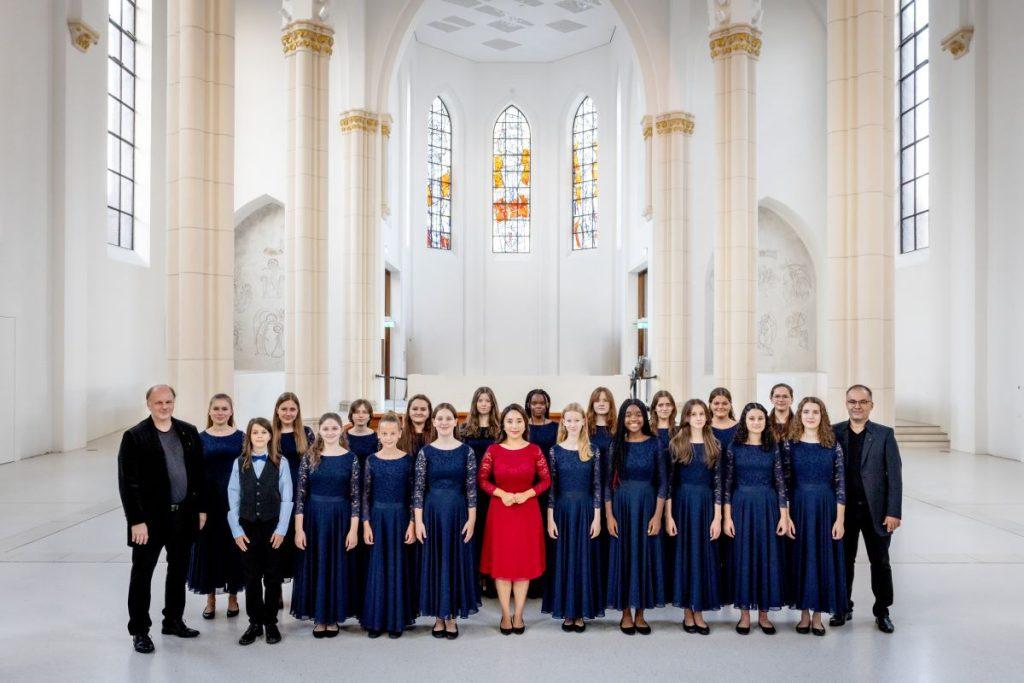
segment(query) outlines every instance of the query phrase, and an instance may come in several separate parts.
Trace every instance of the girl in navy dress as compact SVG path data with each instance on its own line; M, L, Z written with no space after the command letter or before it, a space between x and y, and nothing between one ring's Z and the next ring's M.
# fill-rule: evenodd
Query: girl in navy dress
M406 452L416 458L421 450L430 440L430 420L433 413L433 407L429 398L422 394L416 394L408 400L407 407L403 422L402 435L398 445L399 450Z
M382 446L379 452L368 457L364 466L362 514L364 542L370 549L361 622L371 638L377 638L386 630L391 638L399 638L406 627L413 625L416 616L415 567L413 548L415 537L412 509L414 458L396 448L401 432L399 416L389 411L378 422L378 436Z
M551 400L549 395L544 389L536 388L528 392L524 406L529 413L527 441L538 446L545 458L549 456L551 449L556 443L558 431L558 423L550 419ZM552 563L548 562L545 566L544 574L530 583L528 598L541 598L545 592L547 583L550 579L549 572ZM542 511L547 509L547 491L540 495L539 502ZM552 552L551 544L546 542L545 556Z
M484 386L476 389L471 399L469 413L466 420L459 428L460 440L472 448L478 469L488 447L496 442L500 429L500 420L497 400L493 391L488 387ZM478 489L476 524L474 535L474 543L476 550L476 565L479 571L489 500L489 496L481 495ZM480 572L480 584L483 597L493 598L497 596L493 579Z
M326 413L320 418L317 439L303 457L299 469L299 480L295 519L295 545L300 550L291 602L291 614L299 619L314 621L313 638L330 638L337 635L340 626L347 618L358 614L362 604L362 594L355 569L352 551L357 542L361 500L361 478L356 456L345 447L342 418L335 413Z
M348 413L349 425L345 433L348 447L357 457L361 466L363 466L367 458L381 449L377 434L370 427L373 411L371 403L365 399L357 399L351 403Z
M667 454L670 440L675 435L676 429L677 405L671 393L666 390L660 390L654 394L650 404L650 415L662 450Z
M278 398L275 404L272 422L273 428L273 450L281 455L287 462L293 486L298 486L298 469L303 456L314 441L314 434L311 428L304 425L298 396L291 392L284 392ZM281 554L282 574L286 582L292 579L295 571L296 549L291 540L294 536L294 520L289 524L288 535L289 542L285 543Z
M619 628L627 635L651 633L651 628L644 618L644 610L664 605L664 563L660 533L668 482L665 458L651 429L646 408L640 400L626 399L620 409L618 419L619 429L613 442L605 476L604 501L608 530L610 535L607 588L607 606L623 612Z
M604 386L595 388L589 399L586 414L590 443L599 450L606 457L616 430L616 407L612 392Z
M792 387L784 383L778 383L773 386L770 392L770 400L773 406L769 419L769 424L777 443L781 444L789 439L788 434L793 416L792 404L794 396Z
M740 423L735 420L731 394L727 388L717 387L710 392L708 403L712 416L711 424L713 434L720 444L722 453L727 452L739 427ZM720 539L718 545L720 577L726 577L729 570L732 539L724 534ZM722 580L720 584L721 598L722 604L729 604L733 602L731 581ZM724 459L720 459L720 464L724 463Z
M719 463L721 456L720 444L711 431L708 407L699 399L692 399L683 405L681 427L670 442L670 488L665 510L665 526L672 571L668 579L668 591L673 604L684 609L683 628L688 633L710 634L710 629L702 616L703 611L720 609L719 569L716 543L722 529L722 486Z
M563 410L558 439L549 456L550 485L547 514L548 535L554 540L549 583L542 604L542 611L562 620L562 631L583 633L586 620L604 616L604 588L602 582L599 535L601 527L600 514L602 492L600 452L590 446L585 412L579 404L571 403Z
M208 518L192 548L187 578L188 587L194 592L207 595L206 606L202 614L204 619L212 619L215 615L216 593L228 593L227 618L237 617L240 612L236 594L244 588L244 577L240 553L233 539L227 520L228 503L227 488L233 464L241 454L245 434L234 426L233 401L227 394L219 393L212 397L209 404L206 430L200 433L205 469Z
M784 446L791 451L787 459L792 465L792 487L790 533L795 534L790 561L791 608L803 610L796 631L824 637L826 631L822 623L822 612L833 614L845 609L847 598L842 540L844 533L845 503L845 463L841 447L836 441L824 402L815 397L804 397L798 407L799 425L794 420L790 433L791 440Z
M477 498L476 462L471 448L454 438L457 414L453 406L442 402L433 411L433 430L437 438L420 450L415 459L415 483L413 499L416 538L422 545L420 579L419 614L436 617L431 634L436 638L456 639L459 634L456 617L465 618L478 611L480 605L473 543Z
M736 437L725 452L723 488L724 511L723 531L734 541L728 576L734 598L734 606L742 611L735 630L743 636L750 631L750 609L759 610L759 626L766 635L775 635L776 629L767 616L769 610L781 609L784 603L784 576L782 536L788 532L789 522L787 499L780 454L771 432L767 427L767 411L760 403L750 403L744 407Z

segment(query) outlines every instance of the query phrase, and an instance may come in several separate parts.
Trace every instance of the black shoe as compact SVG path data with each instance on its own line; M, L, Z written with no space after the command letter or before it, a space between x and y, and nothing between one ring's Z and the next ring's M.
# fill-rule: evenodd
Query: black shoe
M889 616L885 615L876 618L876 623L878 630L889 635L894 632L894 625Z
M637 630L635 625L629 626L630 627L623 626L620 620L620 631L625 634L631 636L636 634Z
M453 640L459 638L459 629L456 623L454 631L448 631L446 627L444 633L444 637L449 640Z
M368 630L367 634L369 638L374 639L379 638L384 632L380 630Z
M241 613L239 608L232 609L226 609L226 614L227 618L232 618L236 617Z
M758 624L760 629L766 635L775 635L777 631L775 626L770 623L767 626L759 622Z
M183 621L179 621L175 623L166 623L162 626L161 633L165 635L173 635L182 638L194 638L199 636L200 632L197 630L187 627Z
M683 630L687 633L694 634L692 633L697 633L698 628L696 624L686 624L684 621L683 626Z
M338 636L340 630L336 624L334 629L329 628L325 629L324 633L326 638L330 639Z
M148 633L132 635L134 651L144 654L149 654L155 652L155 647L153 642Z
M832 616L829 621L829 626L834 627L840 627L852 619L853 614L851 609L841 613L837 613Z
M202 613L202 618L205 620L211 620L215 618L216 613L214 609L210 609L208 610L204 609Z
M800 626L799 624L795 626L796 632L800 634L806 634L810 633L811 628L809 624L805 626Z
M812 626L811 629L811 633L815 636L821 637L826 635L826 630L824 627L816 628Z
M706 636L710 634L710 627L706 624L703 626L699 626L695 625L695 633Z
M636 632L641 635L650 635L652 632L652 627L648 624L642 625L644 626L639 625L635 625Z
M435 638L441 639L445 638L445 630L443 622L440 624L442 628L438 631L436 628L432 629L431 634Z
M512 626L512 632L517 635L521 635L525 633L526 628L525 621L522 626L518 627Z
M389 639L397 639L399 638L403 635L403 631L391 632L389 630L388 635Z
M572 621L563 621L561 625L561 630L564 632L576 632L576 627Z
M276 624L269 624L265 626L265 636L267 644L275 644L281 642L281 634Z
M327 630L313 630L312 633L313 638L318 639L323 639L327 637Z
M257 638L262 635L264 631L262 625L256 624L250 624L246 631L243 634L238 641L240 645L246 646L254 643Z
M586 624L584 621L583 623L576 625L572 626L577 633L581 633L585 632L586 628Z
M736 632L741 635L748 635L750 632L750 626L741 626L738 622L735 627Z

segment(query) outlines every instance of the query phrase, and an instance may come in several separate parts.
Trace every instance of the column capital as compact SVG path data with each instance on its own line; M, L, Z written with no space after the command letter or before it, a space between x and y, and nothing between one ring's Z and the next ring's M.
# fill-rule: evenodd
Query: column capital
M658 135L662 135L680 132L690 136L694 133L695 123L694 115L688 112L682 111L672 111L657 115L654 119L654 132Z
M379 129L384 135L390 135L391 116L362 109L349 109L340 114L339 122L342 134L356 130L375 134Z
M759 57L762 45L761 31L749 24L734 24L725 28L711 32L709 44L712 58L717 60L735 53L745 53L755 59Z
M304 49L330 56L333 50L333 29L322 22L306 20L296 20L283 27L281 39L283 51L286 55L293 53L300 49Z

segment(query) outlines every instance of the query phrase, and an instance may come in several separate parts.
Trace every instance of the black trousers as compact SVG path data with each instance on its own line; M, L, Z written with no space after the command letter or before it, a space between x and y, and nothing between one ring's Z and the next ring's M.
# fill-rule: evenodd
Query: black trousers
M271 537L275 531L277 524L277 519L265 522L240 520L241 525L250 542L246 551L242 553L242 561L245 578L245 595L246 614L251 624L265 625L277 623L277 615L281 598L282 572L282 548L274 549L271 545Z
M167 569L164 597L163 624L172 624L182 620L186 597L186 577L189 553L198 525L195 513L179 510L174 512L168 511L164 517L147 525L149 536L146 545L133 545L128 601L129 618L128 630L131 635L147 634L152 624L150 616L151 590L152 577L162 549L166 549Z
M874 598L873 613L875 617L888 616L888 608L893 604L893 584L889 553L891 536L880 536L875 530L867 503L862 501L851 501L846 510L844 544L848 598L849 609L853 607L852 596L856 556L858 548L858 537L862 535L870 564L871 585Z

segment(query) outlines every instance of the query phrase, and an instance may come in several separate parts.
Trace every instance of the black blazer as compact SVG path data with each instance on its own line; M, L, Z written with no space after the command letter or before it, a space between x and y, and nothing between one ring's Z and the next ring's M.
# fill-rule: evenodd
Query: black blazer
M146 523L152 535L154 525L164 518L169 509L170 485L165 456L155 425L150 416L124 432L118 455L118 479L120 495L127 523L129 544L131 535L130 527L139 523ZM172 418L172 428L176 430L182 444L187 477L187 492L183 503L185 513L196 517L196 527L198 527L198 513L206 511L205 480L202 443L196 427L188 423Z
M876 533L882 536L889 535L883 524L884 518L888 516L902 519L902 488L901 459L893 428L874 423L869 420L866 424L866 432L861 455L860 472L869 510ZM844 421L834 425L834 433L843 450L848 472L849 452L849 421Z

